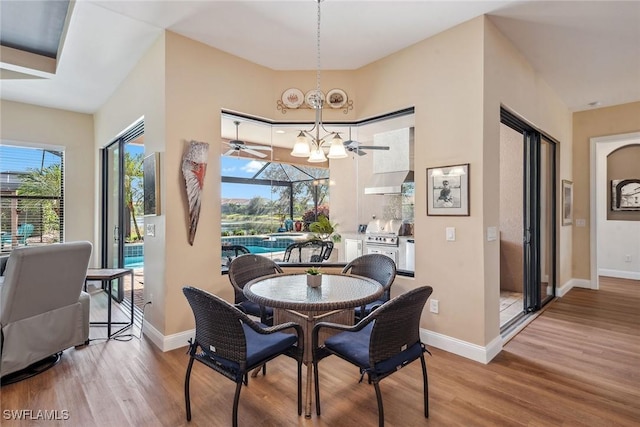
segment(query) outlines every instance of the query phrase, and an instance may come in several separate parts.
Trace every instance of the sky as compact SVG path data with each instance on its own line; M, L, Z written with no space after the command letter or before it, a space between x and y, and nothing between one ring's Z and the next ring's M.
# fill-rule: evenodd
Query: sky
M59 162L59 157L42 149L8 146L10 145L0 145L0 172L14 171L25 171L32 168L46 167ZM247 178L251 178L264 166L265 162L260 161L226 156L221 157L222 175ZM264 198L271 199L271 188L267 186L221 183L221 198L231 198L248 199L259 196ZM125 149L133 155L144 152L144 146L130 144Z
M49 152L39 149L20 147L5 145L0 145L0 172L17 172L26 171L29 169L39 169L42 167L47 167L53 164L59 164L60 157Z
M264 166L265 162L240 158L225 156L221 156L221 174L224 176L229 176L247 178L251 178ZM261 197L271 199L271 186L265 186L227 183L221 183L221 199L232 198L249 199L255 197Z

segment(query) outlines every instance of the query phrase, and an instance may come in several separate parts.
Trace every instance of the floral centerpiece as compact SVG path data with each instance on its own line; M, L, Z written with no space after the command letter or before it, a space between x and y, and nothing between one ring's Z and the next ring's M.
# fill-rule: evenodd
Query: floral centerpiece
M317 267L311 267L306 270L305 271L307 275L307 285L314 288L320 286L322 282L322 274L319 268Z

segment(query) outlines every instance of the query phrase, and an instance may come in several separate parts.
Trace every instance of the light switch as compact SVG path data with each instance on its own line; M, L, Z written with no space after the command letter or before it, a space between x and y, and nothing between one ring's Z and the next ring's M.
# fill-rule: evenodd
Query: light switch
M497 240L497 228L494 226L492 226L487 228L487 241L493 241Z
M454 241L456 240L455 231L455 227L447 227L446 230L446 240L449 241Z
M155 235L155 224L147 224L146 227L146 235L152 237L156 236Z

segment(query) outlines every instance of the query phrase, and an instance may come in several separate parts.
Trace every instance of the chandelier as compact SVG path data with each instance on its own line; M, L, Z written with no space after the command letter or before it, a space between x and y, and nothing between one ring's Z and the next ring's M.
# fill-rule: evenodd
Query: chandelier
M308 103L315 111L315 119L314 126L308 130L301 130L296 139L291 155L295 157L307 157L309 162L317 163L327 161L327 158L333 159L346 158L347 154L341 137L338 132L330 132L325 129L322 119L322 112L324 101L324 96L320 88L321 74L320 39L321 9L320 4L323 0L317 0L317 60L316 83L316 89L308 98ZM330 140L329 153L325 155L323 146ZM321 129L325 134L321 139L320 135Z

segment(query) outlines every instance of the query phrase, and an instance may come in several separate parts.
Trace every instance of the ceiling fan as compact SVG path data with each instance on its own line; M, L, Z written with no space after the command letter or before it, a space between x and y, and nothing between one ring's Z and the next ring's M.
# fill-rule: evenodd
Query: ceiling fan
M257 145L246 145L244 141L239 140L238 134L238 130L240 123L239 121L234 121L236 128L236 138L227 142L222 141L227 144L230 148L227 152L222 155L227 156L237 153L240 154L240 151L243 151L254 156L261 158L267 157L267 155L257 150L268 151L272 151L272 147Z
M358 141L352 140L351 133L351 127L349 127L349 138L343 142L346 150L350 152L354 152L361 156L368 154L364 150L388 150L391 148L388 146L373 146L361 145Z

